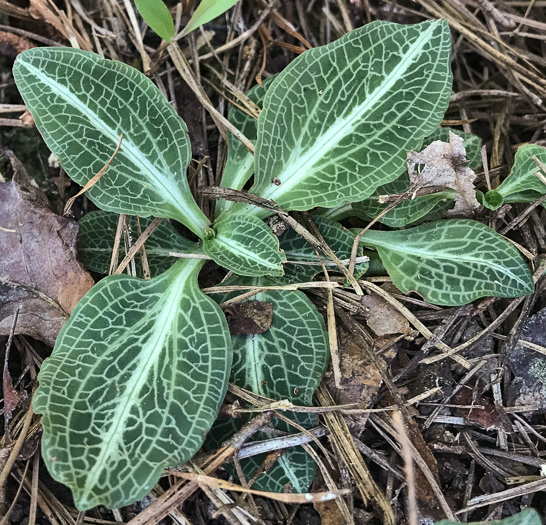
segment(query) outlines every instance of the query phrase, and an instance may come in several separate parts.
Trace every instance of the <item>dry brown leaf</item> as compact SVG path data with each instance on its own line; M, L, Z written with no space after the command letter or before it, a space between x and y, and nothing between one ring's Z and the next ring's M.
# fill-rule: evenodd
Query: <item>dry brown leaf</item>
M411 331L409 322L402 314L386 301L378 295L366 295L361 298L361 302L367 311L364 314L368 327L379 337L395 334L407 334Z
M474 186L476 175L473 170L466 166L466 151L463 144L463 138L450 132L450 142L434 141L421 152L409 152L407 160L409 176L412 184L418 184L424 187L434 187L441 186L453 189L457 191L454 208L447 212L449 216L472 216L481 207L476 198L476 190ZM423 169L416 172L417 165L424 165Z
M17 307L21 306L15 330L15 334L26 334L43 341L52 346L61 327L78 302L94 283L92 277L77 260L76 242L78 226L76 221L56 215L51 211L46 197L33 180L29 178L24 168L11 152L6 152L14 169L13 181L0 184L0 289L0 335L9 334Z

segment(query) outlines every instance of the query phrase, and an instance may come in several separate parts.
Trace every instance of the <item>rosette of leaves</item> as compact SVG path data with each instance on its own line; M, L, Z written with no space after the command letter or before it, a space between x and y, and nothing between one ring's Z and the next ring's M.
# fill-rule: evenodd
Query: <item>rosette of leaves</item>
M19 55L14 66L14 79L47 145L59 158L68 176L83 186L106 165L119 142L119 148L105 173L86 194L103 211L179 221L199 239L184 259L150 280L118 275L103 278L81 301L60 334L51 357L44 362L34 400L35 411L42 415L44 460L51 475L71 488L77 508L84 510L98 504L116 508L137 501L153 487L165 467L182 463L194 455L215 418L226 391L232 360L232 344L225 318L218 305L200 291L197 279L205 253L226 269L251 278L281 274L284 257L277 238L261 219L274 212L244 204L233 205L212 224L194 200L185 174L191 158L187 127L153 83L134 68L84 51L62 48L34 48ZM270 82L257 123L252 192L275 201L285 211L335 206L343 202L358 202L372 195L378 187L397 179L404 172L407 150L414 150L439 126L451 94L450 35L446 21L428 21L411 27L378 21L351 32L331 44L305 52ZM406 273L414 264L435 269L427 284L431 300L448 301L471 300L483 294L529 293L529 271L487 227L474 223L453 228L477 232L482 243L492 242L502 251L491 255L492 274L470 268L460 279L449 276L452 267L430 248L431 232L419 232L417 248L399 232L368 232L363 243L377 249L394 280L399 265ZM323 331L300 336L313 348L322 344ZM461 250L444 234L441 254ZM477 245L467 232L464 247ZM482 285L481 279L495 277L492 285ZM465 282L477 287L477 292L468 292ZM419 257L436 262L423 265ZM277 316L289 315L279 307Z

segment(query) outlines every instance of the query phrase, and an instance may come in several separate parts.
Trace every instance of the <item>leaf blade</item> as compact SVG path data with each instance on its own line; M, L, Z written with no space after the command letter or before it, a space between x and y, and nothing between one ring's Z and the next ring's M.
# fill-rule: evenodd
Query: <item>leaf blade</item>
M216 221L211 232L211 238L204 237L203 249L214 261L237 274L245 276L261 276L266 275L281 276L283 272L281 265L285 258L283 253L279 251L279 242L268 226L259 219L250 215L242 214L225 214Z
M78 254L83 264L92 271L104 274L108 273L113 250L119 215L101 210L89 212L78 221L79 228L78 235ZM168 256L170 252L186 253L195 244L178 234L171 224L167 221L162 221L146 242L145 249L152 277L158 275L167 270L176 262L177 257ZM129 219L129 228L133 241L137 239L136 217L132 216ZM140 218L142 232L151 224L152 218ZM142 276L142 268L140 261L139 254L137 254L137 275ZM126 253L120 242L118 257L120 262Z
M44 433L42 444L43 456L51 475L71 488L77 507L82 510L101 504L116 508L140 499L152 488L166 466L182 463L191 457L201 445L203 437L214 421L226 390L231 360L231 344L225 318L216 304L199 291L196 277L204 261L181 260L171 270L152 280L144 281L126 276L110 276L95 286L77 306L69 322L64 325L52 355L44 364L40 373L40 385L33 400L35 412L42 414Z
M465 304L483 296L515 297L532 293L534 286L529 270L516 248L490 228L476 221L451 219L446 221L439 221L401 231L368 231L363 238L363 244L377 249L383 263L396 286L404 293L415 290L430 303L449 306Z
M405 168L406 152L417 147L426 136L436 129L448 104L451 82L449 66L450 48L449 30L445 21L434 21L412 26L387 23L373 23L349 33L334 43L305 52L284 70L273 82L265 97L264 108L258 120L258 138L255 157L256 182L251 191L265 198L274 199L284 210L306 210L316 206L332 207L344 201L355 201L367 197L380 185L395 179ZM344 64L343 75L338 74L337 63ZM255 210L259 217L266 212ZM382 66L384 56L390 57ZM422 94L430 91L430 97Z
M163 39L168 42L172 40L175 31L174 22L168 8L162 0L135 0L136 7L142 17L151 29Z
M216 18L236 4L238 0L202 0L200 4L196 10L185 28L180 35L182 37L188 34L200 26Z
M200 237L209 222L193 199L186 177L186 171L191 155L186 125L152 82L135 69L119 62L105 60L93 53L69 48L34 48L18 55L13 70L14 77L21 94L48 146L60 159L65 171L77 182L83 185L105 165L123 133L121 146L111 165L102 177L87 193L90 199L104 210L147 217L151 215L179 220Z

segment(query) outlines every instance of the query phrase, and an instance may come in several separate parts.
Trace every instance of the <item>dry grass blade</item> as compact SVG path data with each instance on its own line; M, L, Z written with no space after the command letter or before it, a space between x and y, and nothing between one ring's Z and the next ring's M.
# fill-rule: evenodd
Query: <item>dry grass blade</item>
M71 208L74 202L78 197L82 195L96 184L102 177L107 171L119 150L121 146L123 138L123 134L120 134L119 140L115 150L107 162L101 170L91 178L79 192L74 196L69 199L66 204L63 213L65 216Z
M271 499L285 503L292 504L313 503L332 500L345 495L349 492L346 490L331 491L316 493L291 494L287 493L266 492L243 487L217 478L193 473L173 472L174 475L183 479L196 482L201 485L250 494Z
M348 427L343 417L337 413L328 413L324 415L326 424L330 432L334 446L351 474L364 501L368 503L372 501L376 503L381 510L382 516L385 524L390 525L394 525L394 515L390 504L373 479L365 462L362 456L359 452L353 440ZM325 387L321 385L316 393L317 398L321 406L329 406L334 405L333 400Z

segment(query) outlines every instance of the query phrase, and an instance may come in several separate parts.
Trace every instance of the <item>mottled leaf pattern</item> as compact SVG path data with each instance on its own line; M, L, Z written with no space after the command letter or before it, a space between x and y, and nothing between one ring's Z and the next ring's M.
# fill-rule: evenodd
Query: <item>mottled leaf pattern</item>
M48 146L59 158L68 175L82 186L103 168L114 151L122 133L123 137L120 149L108 170L86 195L103 210L134 215L173 218L183 223L197 235L201 237L209 222L192 197L186 177L186 170L191 158L190 144L186 125L152 82L137 70L123 63L104 59L93 53L67 48L34 48L18 55L13 70L14 77L21 94Z
M483 196L483 204L490 209L495 210L499 208L504 202L531 202L535 200L546 193L546 185L533 173L541 170L531 157L536 156L542 163L546 164L546 148L532 144L528 144L518 148L511 172L501 185Z
M288 262L284 265L285 277L289 282L305 282L311 280L314 276L323 271L320 263L316 265L308 265L292 264L293 261L313 262L318 260L316 252L311 245L292 229L288 229L279 239L281 248L285 253ZM354 235L338 223L322 217L315 217L313 220L325 241L340 260L350 259L354 239ZM355 277L359 278L367 269L367 263L361 263L355 266ZM328 265L327 269L331 272L340 272L337 266ZM321 258L324 262L330 260L321 253ZM357 256L362 256L362 250L358 250Z
M404 293L414 290L421 294L428 302L441 305L463 305L483 296L515 297L532 293L534 287L529 269L516 248L492 229L476 221L460 219L435 222L401 231L367 231L362 241L365 246L376 248L395 285Z
M401 25L383 22L374 22L347 34L333 43L307 51L291 63L274 81L267 92L258 122L258 139L256 147L256 181L251 191L263 197L275 200L283 209L307 210L315 206L332 207L346 201L356 201L371 195L377 187L397 178L405 170L406 152L420 146L424 138L437 128L447 107L451 90L450 53L450 33L445 19L414 25ZM265 216L267 212L248 206L256 215Z
M219 218L214 225L214 229L207 230L209 234L203 242L203 249L216 263L240 275L251 276L261 276L265 275L280 276L283 272L281 264L285 259L284 254L279 251L279 241L269 228L261 220L249 215L239 214L230 214Z
M252 486L254 489L281 493L286 491L286 485L290 485L292 492L301 493L308 492L316 474L316 463L301 446L286 449L284 454L276 460L272 467L268 471L261 474ZM209 448L219 448L223 442L233 436L248 419L236 419L218 420L213 426L204 445ZM247 481L251 479L266 458L266 453L242 459L240 463L244 474ZM317 425L318 419L315 414L310 414L291 412L286 412L282 414L305 428L309 429ZM293 433L296 429L277 419L269 426L273 430ZM271 433L262 431L254 434L252 441L260 441L278 437L278 433ZM237 473L234 467L228 464L226 468L237 480Z
M181 464L192 457L201 445L204 436L214 421L226 391L232 356L232 347L225 318L219 307L198 289L197 276L204 260L184 259L160 276L148 281L121 275L111 276L101 281L82 299L61 331L52 355L44 362L39 375L39 387L34 397L34 410L43 416L42 454L49 471L54 478L70 487L77 507L83 511L101 503L111 509L127 505L145 496L157 481L165 467Z
M230 132L227 139L228 146L228 154L226 164L223 172L220 186L239 190L243 189L244 185L254 173L254 157L241 142ZM228 117L229 121L237 127L250 141L255 142L257 138L257 119L235 105L230 109ZM262 88L259 84L249 90L246 94L254 103L260 107L262 106L266 91L276 75L273 75L265 80ZM221 212L226 210L232 206L233 202L220 199L216 204L216 215L219 216Z
M254 299L274 304L273 322L268 332L248 336L232 335L234 358L230 381L257 394L278 400L287 399L298 405L311 405L313 394L322 379L328 360L328 340L324 321L314 305L301 291L269 290L257 294ZM279 459L273 468L256 480L255 488L283 492L285 483L290 483L296 492L306 492L315 474L315 463L301 447L296 447ZM214 424L210 443L218 445L233 434L243 423L230 419ZM227 284L251 285L255 286L275 284L273 280L238 278L228 280ZM240 461L246 474L249 478L264 459L264 455ZM308 414L285 414L307 428L316 425L316 416ZM294 430L277 420L272 427L289 432ZM263 431L254 439L268 439L274 436ZM220 303L236 294L225 294L215 297Z
M105 274L109 271L119 216L115 213L100 210L89 213L79 220L78 243L78 254L83 264L91 271ZM179 235L169 221L165 220L161 223L145 243L145 248L151 275L156 276L167 270L176 262L177 258L168 255L171 251L183 253L196 244ZM129 230L133 243L138 238L137 219L132 215L129 222ZM140 218L142 232L152 223L152 218ZM136 257L137 274L142 277L142 268L140 255L138 253ZM122 260L126 253L122 241L119 249L118 260Z

